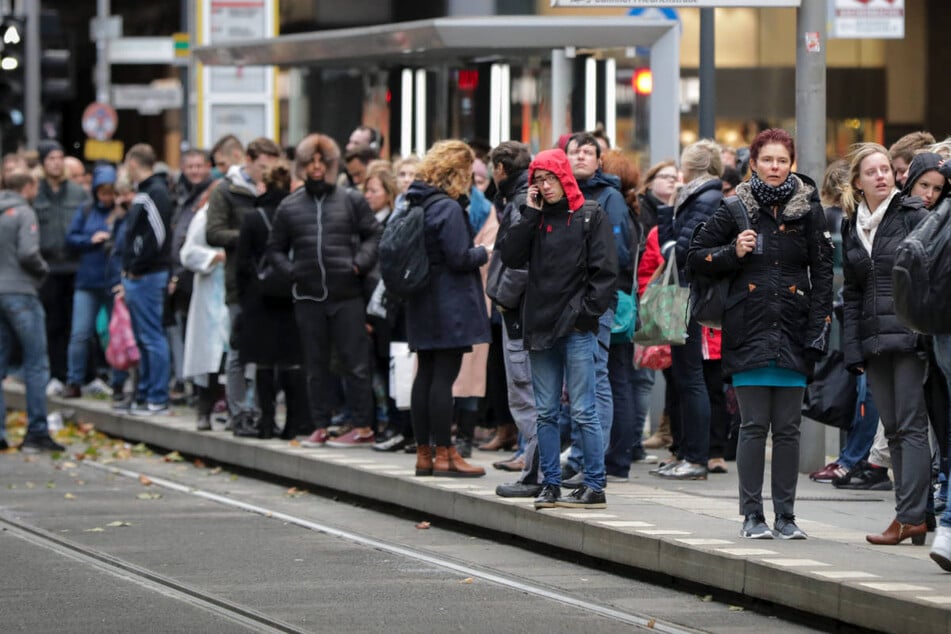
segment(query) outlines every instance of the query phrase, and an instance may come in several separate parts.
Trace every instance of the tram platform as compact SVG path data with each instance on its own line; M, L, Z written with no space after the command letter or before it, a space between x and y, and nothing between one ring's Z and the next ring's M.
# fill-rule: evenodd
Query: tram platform
M907 543L892 547L872 546L865 541L865 534L883 531L895 514L892 491L847 491L800 477L796 512L798 525L810 535L806 541L748 540L739 537L736 464L730 462L728 474L711 474L707 481L664 481L648 474L651 465L634 464L629 482L610 482L606 490L608 505L604 510L556 509L534 510L531 499L507 499L495 496L494 488L516 475L492 469L491 462L503 459L502 453L474 451L472 463L485 467L488 475L474 480L414 476L414 455L376 452L366 449L305 448L285 441L236 438L225 431L197 432L193 410L177 407L168 416L136 417L114 412L108 402L86 399L49 399L50 411L72 409L80 421L89 422L106 434L151 445L415 510L421 520L437 521L443 518L579 553L595 559L654 572L879 631L945 634L951 630L951 574L943 572L928 556L933 534L924 548ZM7 380L3 386L8 407L25 408L22 387ZM767 520L772 520L768 472L765 487Z

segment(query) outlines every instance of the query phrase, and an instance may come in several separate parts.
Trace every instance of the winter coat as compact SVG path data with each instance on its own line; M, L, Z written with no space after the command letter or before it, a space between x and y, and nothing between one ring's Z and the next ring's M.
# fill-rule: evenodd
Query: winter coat
M267 251L271 263L290 277L294 283L294 299L299 300L319 301L351 299L362 296L364 277L372 271L377 261L377 249L383 229L361 193L336 186L328 186L328 192L319 197L314 197L303 187L284 199L277 209Z
M0 294L23 294L36 296L38 289L49 271L49 267L40 254L40 238L37 218L33 210L20 195L10 191L0 191Z
M41 256L49 263L51 273L74 273L78 265L76 255L66 249L66 236L72 219L76 210L90 203L89 194L79 185L69 180L62 182L58 190L54 192L46 179L40 179L38 186L38 190L32 205L39 223Z
M240 232L237 250L237 275L238 295L242 309L238 325L234 326L237 333L238 348L242 363L255 363L265 365L294 365L302 363L303 359L292 297L274 297L262 294L257 273L262 261L266 256L266 248L270 233L268 222L272 225L277 206L287 196L286 192L269 191L257 198L255 212L245 215ZM262 212L267 218L267 223L262 216Z
M412 350L424 350L462 348L491 341L491 333L480 268L489 259L485 248L473 246L474 233L462 208L455 200L446 198L432 202L426 209L424 219L426 249L430 265L430 276L426 289L412 296L405 304L408 342ZM418 180L412 183L407 193L410 205L418 204L429 196L439 192L437 188Z
M712 278L732 276L722 330L722 370L725 377L753 369L775 367L791 370L811 377L814 362L828 350L832 311L832 267L833 247L815 185L807 179L796 175L797 187L790 199L775 211L762 208L753 196L748 182L737 185L736 194L747 211L751 227L761 237L762 247L740 259L736 254L734 241L740 230L725 203L707 220L690 246L688 260L691 271Z
M536 168L552 172L559 179L566 196L554 204L544 202L541 211L525 205L520 209L522 215L495 247L501 251L503 263L511 267L528 267L529 277L522 308L525 349L540 350L551 348L557 340L576 329L597 334L599 317L610 307L615 298L617 274L617 253L609 220L595 201L586 201L578 188L565 155L561 150L545 150L537 155L529 168L529 183ZM590 227L584 228L586 215L590 215Z
M651 232L649 231L658 225L657 212L658 208L666 204L657 198L649 189L638 196L639 210L638 219L643 229L645 234Z
M722 182L716 177L700 177L692 180L682 188L675 206L665 205L658 208L658 240L665 258L669 258L671 249L675 252L681 286L687 286L686 270L687 254L695 227L710 218L720 205L722 198Z
M225 302L224 270L221 264L212 260L221 249L210 247L206 239L207 205L196 213L189 226L185 241L179 256L185 267L195 273L192 300L189 305L186 327L183 366L183 377L196 377L218 372L221 366L222 357L227 348L230 329L229 315Z
M110 216L114 208L104 208L97 200L77 209L74 215L66 236L66 246L73 253L79 255L79 260L75 283L76 289L96 289L111 288L120 282L120 266L111 256L113 239L93 244L91 240L95 233L104 231L112 235L113 228ZM104 165L95 167L91 189L95 192L100 186L115 183L116 172L114 167Z
M137 276L169 270L171 262L171 236L170 227L173 210L165 173L156 173L141 182L125 220L126 229L125 248L123 253L122 268L125 273Z
M226 255L225 269L226 291L226 300L229 305L238 303L237 282L237 259L236 254L240 230L244 217L255 210L256 189L254 184L246 178L242 167L235 165L230 168L226 177L215 187L209 198L207 214L207 238L209 246L224 248Z
M609 219L617 253L619 277L618 287L628 293L632 287L633 275L633 256L632 249L639 241L640 232L634 226L635 221L620 190L620 180L616 175L603 173L599 168L591 178L579 183L579 188L587 200L596 200Z
M863 365L871 356L894 352L907 352L920 350L923 342L919 336L901 323L895 312L893 295L892 274L896 248L912 230L928 213L918 198L904 198L900 195L894 195L875 234L870 256L858 238L855 217L844 219L842 225L844 288L844 324L843 347L846 366L853 369Z
M209 178L197 184L190 183L183 174L180 178L173 193L175 198L176 210L173 216L172 227L172 276L179 278L173 300L176 305L186 305L192 293L193 273L183 266L179 254L184 243L188 228L197 210L196 206L204 193L212 185L213 180Z
M491 255L485 293L506 310L518 310L522 303L528 279L528 268L510 268L503 264L501 251L496 248ZM498 211L498 226L497 240L502 238L521 217L520 207L525 204L528 186L528 171L523 171L501 182L495 201L495 207Z

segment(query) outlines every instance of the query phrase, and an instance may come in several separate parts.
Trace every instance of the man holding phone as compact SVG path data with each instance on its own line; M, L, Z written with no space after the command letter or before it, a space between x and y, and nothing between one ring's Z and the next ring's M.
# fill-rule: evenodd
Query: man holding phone
M523 314L523 344L529 352L537 415L537 434L540 466L543 473L542 489L534 503L536 509L558 507L581 508L606 508L603 445L600 423L595 403L595 356L599 317L608 309L615 293L618 260L610 223L596 201L585 201L564 151L556 149L540 152L529 166L528 200L521 210L522 216L497 244L504 264L510 267L529 266ZM573 422L580 428L585 483L567 496L561 498L560 436L558 423L563 387L567 390Z

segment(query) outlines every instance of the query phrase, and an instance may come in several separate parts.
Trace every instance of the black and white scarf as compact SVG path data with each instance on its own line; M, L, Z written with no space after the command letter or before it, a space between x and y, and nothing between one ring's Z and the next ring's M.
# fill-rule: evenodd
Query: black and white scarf
M784 204L792 197L796 190L796 180L791 172L782 184L776 187L770 185L761 179L756 172L753 172L749 182L753 196L760 205L764 207L771 207Z

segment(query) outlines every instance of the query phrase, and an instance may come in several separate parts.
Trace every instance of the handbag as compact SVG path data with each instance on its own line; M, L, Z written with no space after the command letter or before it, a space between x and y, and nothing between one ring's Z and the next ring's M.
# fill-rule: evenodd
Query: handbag
M634 364L636 369L640 369L645 368L657 371L661 371L671 367L672 363L672 358L670 345L644 346L635 343Z
M389 396L395 401L397 409L404 410L410 409L412 388L416 372L416 353L411 351L407 342L391 341L390 348Z
M724 277L710 278L703 276L695 276L690 283L690 313L693 319L703 326L715 329L722 329L722 321L728 302L730 285L735 275L728 275ZM731 196L724 201L727 208L733 218L738 230L737 235L751 228L748 215L743 205L736 196ZM692 243L705 223L701 223L694 229Z
M640 300L641 328L634 334L634 342L644 345L682 345L686 343L687 312L690 292L689 288L680 286L675 254L671 254L666 264L663 274L646 288Z
M851 428L856 400L856 377L846 370L843 352L834 350L816 363L812 382L806 388L802 405L802 415L821 423L847 430Z
M258 287L262 295L267 297L292 298L292 282L287 275L273 267L265 253L258 261L254 263L255 272L258 282ZM272 229L272 225L263 209L258 206L257 211L265 224L269 236Z
M636 326L638 309L636 296L637 288L637 274L639 255L639 241L635 245L634 252L633 271L634 279L630 294L618 288L617 293L617 304L614 315L614 320L611 327L611 344L632 343Z
M114 299L112 313L109 324L109 343L105 352L106 361L114 368L121 371L125 371L140 363L140 352L137 347L132 328L130 314L123 297L119 296Z

